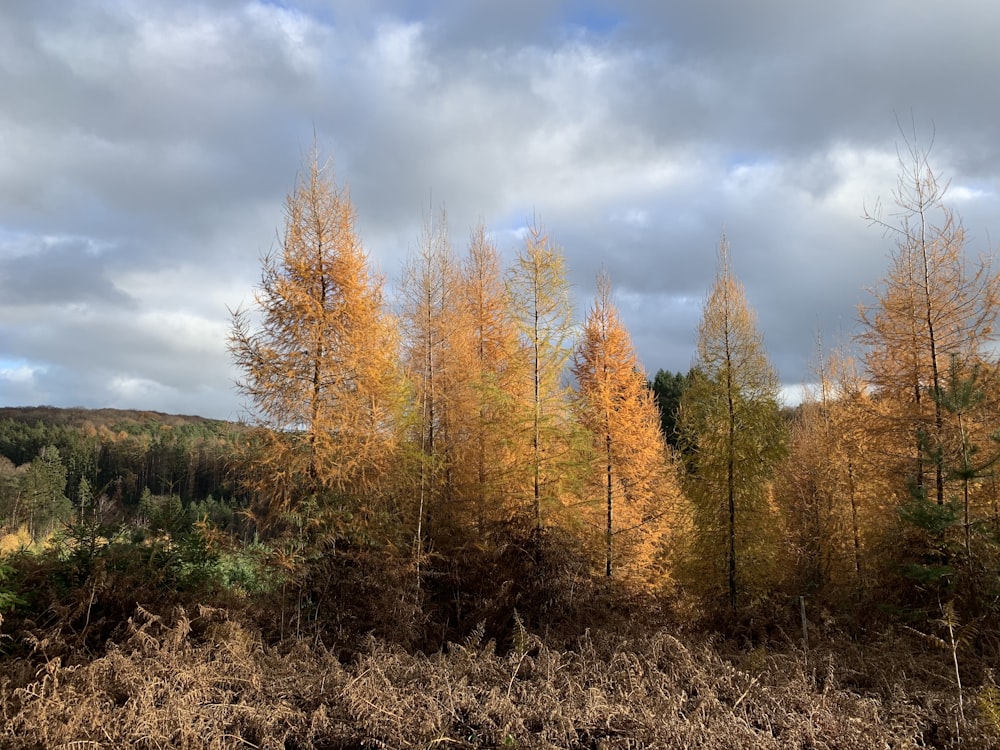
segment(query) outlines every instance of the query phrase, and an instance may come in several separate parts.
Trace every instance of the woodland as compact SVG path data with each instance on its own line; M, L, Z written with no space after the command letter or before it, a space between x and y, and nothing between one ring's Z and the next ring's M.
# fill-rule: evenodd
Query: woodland
M993 329L1000 310L1000 276L990 253L976 254L925 151L905 144L891 211L868 211L867 221L887 237L888 269L859 313L858 334L843 350L816 349L813 383L795 408L780 403L779 383L724 236L697 332L697 356L689 372L644 374L604 270L583 320L574 319L564 252L540 225L531 226L509 265L482 225L456 251L444 211L428 220L391 298L358 237L350 196L314 150L287 200L281 242L265 257L251 307L233 311L228 342L249 418L241 424L149 412L25 407L0 410L0 746L12 748L224 748L471 747L900 748L1000 747L1000 692L993 674L1000 648L1000 371Z

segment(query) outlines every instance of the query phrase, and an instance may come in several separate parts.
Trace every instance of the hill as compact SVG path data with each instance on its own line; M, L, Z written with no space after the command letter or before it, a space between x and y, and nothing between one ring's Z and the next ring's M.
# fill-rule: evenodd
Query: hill
M155 411L108 408L90 409L82 407L68 407L38 406L0 407L0 420L7 419L28 424L42 423L47 426L60 426L78 428L88 425L111 428L124 422L134 422L138 424L154 422L175 427L187 425L222 425L226 422L198 416L168 414Z

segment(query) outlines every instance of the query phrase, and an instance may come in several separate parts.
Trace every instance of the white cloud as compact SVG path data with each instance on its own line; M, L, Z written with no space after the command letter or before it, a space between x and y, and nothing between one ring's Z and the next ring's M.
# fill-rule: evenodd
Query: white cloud
M948 186L947 195L947 199L952 202L959 203L964 203L984 199L988 199L995 196L995 191L989 188L983 187L976 187L969 185L953 185Z
M422 24L416 23L384 22L377 27L367 64L385 85L391 88L407 88L419 84L423 86L434 85L437 75L435 68L427 62L425 53L421 45Z
M123 375L117 375L111 380L110 392L123 403L142 402L151 400L162 399L170 390L153 380Z
M0 362L0 380L4 380L14 385L24 385L33 383L37 374L45 372L45 368L37 365L33 365L28 363L15 361L15 362L4 363Z
M610 7L544 2L426 4L325 2L83 0L56 11L47 3L7 3L0 11L0 71L5 103L0 123L0 359L2 400L146 407L226 415L238 413L225 346L229 308L250 300L261 253L271 247L282 224L281 207L314 133L351 189L363 242L391 282L431 202L447 206L455 248L463 249L471 225L484 220L509 258L524 223L536 215L565 252L581 310L592 297L595 271L607 264L643 362L650 369L687 370L694 351L695 329L723 228L783 382L803 381L816 330L850 331L862 289L878 281L890 245L861 219L864 201L891 203L896 171L896 112L926 136L936 127L934 159L972 231L986 237L999 212L1000 144L994 136L1000 101L989 96L1000 53L989 34L998 11L971 0L913 10L896 0L829 4L820 9L782 0L680 4L636 0ZM585 22L599 10L611 17L605 22Z

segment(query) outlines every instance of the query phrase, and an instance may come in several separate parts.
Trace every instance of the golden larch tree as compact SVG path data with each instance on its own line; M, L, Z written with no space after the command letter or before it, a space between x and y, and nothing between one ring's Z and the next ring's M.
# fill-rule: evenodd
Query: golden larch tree
M644 542L648 553L653 550L662 533L668 505L674 500L667 479L666 444L662 435L659 412L652 393L643 374L630 336L611 297L611 278L604 271L597 277L597 295L588 313L572 368L577 383L580 418L591 439L595 459L593 465L593 485L601 489L601 501L605 576L611 577L615 566Z
M996 418L980 410L985 401L978 374L987 356L1000 301L1000 283L990 255L972 255L960 216L946 204L947 188L930 166L928 152L918 147L914 136L901 151L897 187L893 196L897 211L885 219L879 205L866 213L869 221L895 240L885 277L872 292L874 303L860 308L862 330L858 337L873 395L866 423L883 456L884 469L892 478L891 498L897 515L886 548L886 576L901 572L900 592L904 606L938 608L938 598L966 595L973 602L980 568L972 564L976 519L991 503L983 480L983 467L970 459L977 441L970 429L977 421L987 435Z
M509 521L517 513L514 504L517 451L520 427L516 405L523 402L526 360L504 281L503 265L496 245L481 223L473 229L467 253L461 266L460 297L468 342L469 355L465 368L465 381L471 390L470 408L466 416L468 438L462 447L462 463L466 468L464 493L474 501L478 525Z
M881 542L888 520L885 499L888 492L877 449L872 445L870 432L865 428L864 417L870 410L868 390L853 359L839 353L821 354L814 371L815 383L805 388L804 397L791 423L789 453L776 479L776 493L785 517L787 547L796 579L789 581L804 590L817 591L832 597L842 593L861 595L872 575L873 557Z
M732 274L728 244L724 236L720 244L716 280L705 304L699 328L694 382L683 393L680 411L681 444L687 461L684 489L694 511L693 563L698 582L711 591L726 590L730 606L736 610L739 592L755 589L773 568L778 520L771 498L773 473L785 450L786 430L778 407L779 381L767 355L743 286Z
M382 474L396 443L395 415L399 393L396 323L383 306L382 279L370 269L368 259L355 230L355 213L346 190L337 186L329 164L321 164L315 148L292 194L286 198L284 231L278 250L264 256L261 283L254 293L255 307L234 311L228 347L242 375L237 384L254 418L267 428L258 434L260 449L255 456L251 490L283 508L311 497L320 507L335 499L367 494Z
M863 360L881 409L872 415L873 428L898 434L906 452L898 460L901 492L911 480L918 490L941 505L946 501L943 450L951 427L941 400L950 360L966 371L979 359L995 324L1000 298L1000 278L994 273L991 257L970 258L966 251L966 233L959 216L944 203L946 189L928 163L928 153L910 141L900 157L900 171L894 197L898 212L886 219L879 205L865 213L871 222L896 240L885 279L872 292L874 303L859 308L862 330L858 338L864 350Z
M418 546L423 544L423 537L445 539L467 526L466 510L460 490L463 468L461 452L468 441L463 418L472 392L468 383L468 326L463 319L459 266L450 243L446 213L442 210L436 218L426 222L417 246L408 257L401 286L405 337L404 356L413 402L410 434L417 459L416 477Z
M571 468L575 463L576 429L570 407L570 390L565 381L566 366L572 351L572 307L566 275L564 256L538 225L526 231L524 243L509 273L508 288L512 308L528 363L524 371L524 391L526 399L520 408L527 445L520 461L527 470L527 489L529 511L536 530L544 527L544 508L559 508L565 503L567 485L577 477Z

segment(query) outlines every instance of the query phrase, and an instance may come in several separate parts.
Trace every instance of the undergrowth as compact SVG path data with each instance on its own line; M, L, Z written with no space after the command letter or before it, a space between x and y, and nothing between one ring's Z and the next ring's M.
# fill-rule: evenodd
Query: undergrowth
M110 536L100 544L76 543L34 554L17 553L0 574L0 669L0 747L15 750L124 748L281 748L288 750L351 748L805 748L840 750L927 748L1000 748L1000 695L989 667L993 641L981 640L964 650L931 648L917 631L871 620L869 631L844 626L815 603L805 643L798 611L778 595L733 614L669 590L651 591L592 576L580 552L555 534L508 535L494 544L426 558L418 570L408 558L345 542L301 566L266 565L269 547L247 548L239 559L194 533L177 542ZM961 660L961 686L956 685L955 657Z
M807 663L800 651L732 650L705 637L680 639L663 628L629 637L602 632L584 633L568 648L551 648L515 616L513 638L502 654L478 627L461 643L450 643L432 655L415 652L373 637L347 658L318 641L301 639L268 646L255 628L232 619L226 610L203 607L157 615L138 606L128 622L128 637L93 660L69 654L44 659L37 654L9 661L0 681L0 746L13 750L107 748L293 748L297 749L454 747L577 748L813 748L844 749L946 747L954 744L949 728L954 717L946 682L939 687L919 675L931 662L899 662L893 643L813 650ZM963 730L964 746L988 749L1000 746L991 731L996 717L983 710ZM996 688L983 688L978 704L996 709Z

